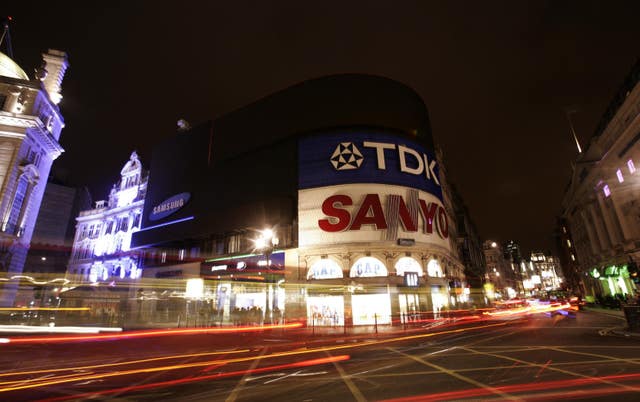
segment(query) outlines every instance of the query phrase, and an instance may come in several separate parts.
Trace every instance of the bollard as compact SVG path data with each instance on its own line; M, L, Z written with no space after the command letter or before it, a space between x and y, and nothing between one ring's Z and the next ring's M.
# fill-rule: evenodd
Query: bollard
M377 314L374 314L374 319L375 333L378 334L377 318Z

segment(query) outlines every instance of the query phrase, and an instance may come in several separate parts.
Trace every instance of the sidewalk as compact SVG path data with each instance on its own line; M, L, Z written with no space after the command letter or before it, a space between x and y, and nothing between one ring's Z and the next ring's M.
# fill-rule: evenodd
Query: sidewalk
M640 331L629 331L627 326L622 326L600 331L600 335L609 335L609 334L631 338L640 339ZM607 315L614 316L622 318L626 320L625 314L622 310L618 309L610 309L597 306L585 306L583 310Z

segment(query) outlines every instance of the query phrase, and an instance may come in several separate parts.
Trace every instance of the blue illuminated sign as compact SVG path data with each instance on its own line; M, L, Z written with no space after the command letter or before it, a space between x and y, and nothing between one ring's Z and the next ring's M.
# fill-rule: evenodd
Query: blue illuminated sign
M153 208L153 209L149 216L149 220L153 221L162 219L176 212L184 206L189 201L190 197L190 193L185 192L173 196L165 200Z
M438 164L433 153L420 144L409 139L390 134L370 132L346 132L342 133L329 133L299 139L299 189L304 189L354 183L375 183L396 185L414 188L428 192L442 200L442 190L440 185Z

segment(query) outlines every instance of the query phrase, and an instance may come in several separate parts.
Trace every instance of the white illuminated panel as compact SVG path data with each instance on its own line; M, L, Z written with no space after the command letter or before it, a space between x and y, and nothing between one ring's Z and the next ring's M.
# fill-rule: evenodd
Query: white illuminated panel
M201 298L204 293L204 283L203 279L199 278L192 278L187 280L186 284L185 297L194 298Z
M344 325L344 300L343 296L306 296L307 306L307 310L308 326L333 326Z
M353 325L359 325L391 324L391 314L390 295L386 294L356 295L352 296Z
M627 162L627 166L631 174L635 173L636 169L633 160L629 159Z
M621 169L617 169L616 174L617 178L620 184L624 182L624 180Z
M609 197L611 194L611 193L610 189L608 185L604 185L603 190L605 197Z
M342 244L356 242L377 242L386 240L395 242L399 238L405 238L414 239L416 243L426 243L436 245L446 250L450 250L450 241L439 234L437 218L440 208L444 209L440 200L430 193L396 185L368 184L348 184L300 190L298 194L299 232L299 243L301 247L310 246ZM425 221L421 213L417 211L417 231L407 231L397 214L389 213L391 196L400 197L407 206L410 202L411 194L417 194L417 198L429 206L435 203L438 209L430 223ZM335 207L347 212L349 217L348 225L344 230L333 232L326 231L320 228L319 221L328 219L331 223L335 224L337 220L323 212L323 204L331 196L343 195L352 200L352 205L341 205L335 204ZM383 218L388 228L379 228L373 224L364 224L359 227L355 228L353 224L367 194L375 194L379 200ZM446 234L450 223L448 217L443 229ZM372 217L374 213L371 209L365 213L367 217Z

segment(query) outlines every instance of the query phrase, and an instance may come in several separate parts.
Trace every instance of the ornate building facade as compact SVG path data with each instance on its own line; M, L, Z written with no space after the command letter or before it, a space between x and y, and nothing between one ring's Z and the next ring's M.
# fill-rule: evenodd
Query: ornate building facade
M76 231L71 255L66 276L73 285L102 283L107 284L138 279L141 275L136 255L130 249L132 234L140 229L141 216L147 187L148 173L144 170L135 150L120 172L121 180L111 188L108 200L96 201L94 209L82 211L76 219Z
M0 299L0 305L5 306L12 305L17 286L14 280L22 273L47 180L53 162L63 151L58 139L65 124L58 105L62 98L61 85L68 65L67 55L61 51L50 49L42 55L42 65L36 69L34 78L30 78L21 67L5 54L0 53L0 270L5 272Z

